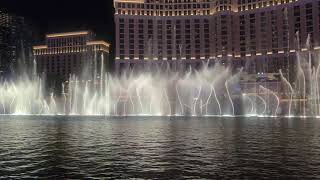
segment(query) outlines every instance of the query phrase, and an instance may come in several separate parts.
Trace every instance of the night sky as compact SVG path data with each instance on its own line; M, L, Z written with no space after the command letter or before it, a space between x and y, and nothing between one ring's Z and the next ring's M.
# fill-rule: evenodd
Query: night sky
M0 0L0 9L4 9L16 14L26 17L27 20L31 21L33 25L37 30L40 38L44 38L45 33L51 33L72 31L85 30L92 30L97 34L97 38L108 41L114 44L114 22L113 17L114 13L113 4L113 0Z

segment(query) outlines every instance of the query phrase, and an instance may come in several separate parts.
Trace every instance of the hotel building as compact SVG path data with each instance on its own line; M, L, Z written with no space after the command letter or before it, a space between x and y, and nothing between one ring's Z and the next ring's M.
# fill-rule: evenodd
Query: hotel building
M143 65L150 63L158 63L168 62L172 68L184 68L190 65L197 67L205 60L212 62L232 63L236 67L244 67L248 73L277 73L281 68L287 75L294 66L295 52L300 51L308 51L308 49L320 49L320 0L314 0L114 0L116 32L116 69L134 66L138 64ZM310 46L305 45L310 34Z
M24 17L19 16L0 10L0 76L6 78L11 76L16 69L18 59L19 60L27 60L28 57L31 57L31 53L29 54L29 50L31 52L32 44L32 40L31 35L32 31L25 21Z
M105 71L108 66L109 60L109 48L110 44L104 41L100 41L95 40L95 34L89 31L81 31L77 32L70 32L64 33L50 34L46 35L45 45L33 46L33 51L37 64L37 69L39 74L45 74L48 76L52 76L61 78L64 80L68 80L71 75L76 75L79 77L85 73L100 73L101 69ZM87 76L84 78L88 78Z

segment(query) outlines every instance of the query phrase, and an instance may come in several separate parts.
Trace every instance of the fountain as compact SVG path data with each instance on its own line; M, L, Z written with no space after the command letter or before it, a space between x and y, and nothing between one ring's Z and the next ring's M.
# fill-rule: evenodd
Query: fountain
M93 77L85 79L72 75L69 80L61 85L62 93L45 92L44 80L36 75L36 65L34 60L33 69L29 76L26 71L14 80L2 81L0 87L0 114L15 115L75 115L98 116L239 116L267 116L271 117L282 116L300 116L304 117L309 116L320 117L320 97L319 82L320 64L318 60L318 54L309 46L311 40L307 40L307 51L297 51L297 75L296 80L291 82L280 69L279 72L282 91L275 91L264 85L258 85L256 93L250 93L243 89L239 90L241 77L245 69L240 69L235 72L230 67L217 63L211 68L208 63L203 63L202 68L198 70L191 69L184 73L171 70L168 64L166 70L159 66L155 70L138 73L134 70L128 70L120 75L115 75L105 72L104 66L98 67L95 55ZM99 58L104 63L104 57ZM178 45L181 51L182 45ZM148 54L152 54L150 48ZM150 55L150 61L154 58Z

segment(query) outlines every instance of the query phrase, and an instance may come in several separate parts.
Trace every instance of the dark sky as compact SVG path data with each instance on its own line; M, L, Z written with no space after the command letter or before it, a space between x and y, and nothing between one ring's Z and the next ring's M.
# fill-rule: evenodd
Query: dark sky
M39 31L40 37L44 38L45 33L63 32L76 30L85 30L89 29L94 31L99 39L107 40L113 44L114 30L114 25L113 16L114 12L113 5L113 0L0 0L0 9L4 9L16 14L26 17L26 19L30 20Z

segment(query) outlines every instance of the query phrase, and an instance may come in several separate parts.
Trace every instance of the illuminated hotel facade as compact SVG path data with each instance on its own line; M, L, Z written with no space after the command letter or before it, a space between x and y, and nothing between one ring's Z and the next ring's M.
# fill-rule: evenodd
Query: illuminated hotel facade
M93 71L100 72L101 68L106 70L108 68L109 60L109 48L110 44L104 41L99 41L95 40L95 34L89 31L81 31L77 32L70 32L64 33L50 34L46 35L45 45L33 46L33 53L35 57L37 64L37 70L39 74L44 74L48 76L53 76L61 78L64 80L68 80L71 75L75 75L80 76L86 71L94 73Z
M274 73L282 69L285 73L290 71L290 64L295 57L295 52L311 49L320 49L320 0L314 0L114 0L116 32L116 68L119 69L139 64L158 63L169 62L175 69L184 68L190 65L196 67L204 61L217 62L231 62L236 67L245 67L249 73ZM306 46L309 33L311 46ZM300 42L296 42L298 35Z

